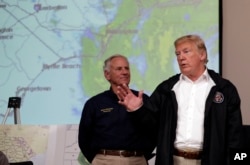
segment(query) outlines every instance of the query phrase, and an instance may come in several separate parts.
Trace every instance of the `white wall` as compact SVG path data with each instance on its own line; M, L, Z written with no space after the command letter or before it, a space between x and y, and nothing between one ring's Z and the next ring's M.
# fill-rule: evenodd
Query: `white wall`
M250 63L250 0L223 0L223 44L222 67L222 76L230 80L235 84L238 89L242 101L242 105L243 123L250 125Z

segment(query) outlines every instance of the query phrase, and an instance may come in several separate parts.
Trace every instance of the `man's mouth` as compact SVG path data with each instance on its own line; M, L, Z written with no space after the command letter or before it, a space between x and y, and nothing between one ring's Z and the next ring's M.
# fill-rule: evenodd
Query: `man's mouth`
M186 64L180 64L180 67L186 67Z

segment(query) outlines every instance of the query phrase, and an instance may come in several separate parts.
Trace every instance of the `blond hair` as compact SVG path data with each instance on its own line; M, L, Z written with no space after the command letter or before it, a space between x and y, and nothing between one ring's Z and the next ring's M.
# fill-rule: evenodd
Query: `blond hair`
M187 35L183 36L175 40L174 45L176 47L180 44L184 42L190 42L194 44L197 48L200 51L204 51L206 55L206 58L204 62L206 64L208 61L207 53L207 49L205 43L201 37L197 35Z

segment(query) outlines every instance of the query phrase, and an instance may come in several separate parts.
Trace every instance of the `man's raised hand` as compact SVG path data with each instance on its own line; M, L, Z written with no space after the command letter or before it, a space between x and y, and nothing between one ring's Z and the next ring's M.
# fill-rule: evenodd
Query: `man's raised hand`
M126 84L124 84L122 85L117 87L117 91L116 93L118 97L119 101L119 105L120 104L126 107L127 111L132 112L138 109L142 106L143 102L143 91L139 91L139 92L138 96L134 95L133 93Z

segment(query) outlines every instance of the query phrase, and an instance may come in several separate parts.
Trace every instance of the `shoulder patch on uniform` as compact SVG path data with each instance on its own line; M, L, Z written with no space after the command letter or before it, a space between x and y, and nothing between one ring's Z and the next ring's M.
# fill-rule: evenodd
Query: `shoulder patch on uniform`
M220 92L216 92L216 93L213 100L215 103L222 103L224 100L224 95Z

